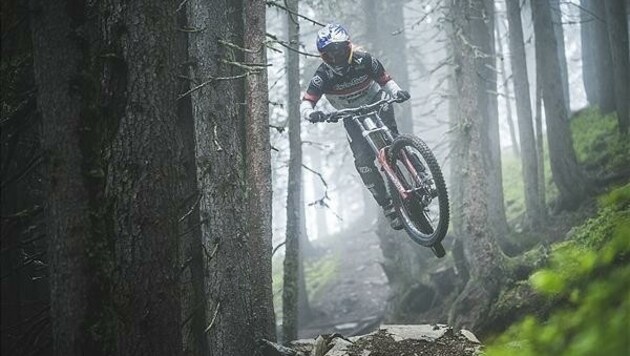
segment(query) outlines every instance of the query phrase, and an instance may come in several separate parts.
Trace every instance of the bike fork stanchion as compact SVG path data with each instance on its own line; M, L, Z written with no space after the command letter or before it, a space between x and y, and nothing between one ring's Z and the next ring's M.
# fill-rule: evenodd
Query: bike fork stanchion
M416 169L413 165L406 151L402 149L401 154L402 154L405 165L413 177L414 181L415 180L419 187L422 186L423 183Z
M399 192L400 195L403 200L407 200L409 192L407 191L398 178L393 169L388 162L386 156L387 156L385 147L379 151L377 158L381 164L382 168L390 179Z

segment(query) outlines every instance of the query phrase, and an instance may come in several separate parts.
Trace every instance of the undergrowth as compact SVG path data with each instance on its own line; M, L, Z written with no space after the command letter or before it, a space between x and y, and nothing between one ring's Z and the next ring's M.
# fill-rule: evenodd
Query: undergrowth
M578 161L586 166L586 168L600 170L604 172L611 172L626 168L630 166L630 140L620 137L618 133L618 122L615 114L601 115L596 108L589 108L582 111L571 120L571 128L575 150Z
M305 261L304 266L305 280L309 301L316 299L319 295L324 287L331 281L338 271L340 260L340 256L332 253L328 253L320 258ZM283 277L283 262L284 256L274 258L272 262L272 277L273 285L274 307L276 314L276 318L279 323L282 319L282 299Z
M556 300L560 306L553 311L545 321L531 315L512 326L488 347L486 354L490 356L513 355L626 355L630 348L629 332L630 323L630 183L614 190L599 199L600 208L598 215L572 231L570 239L553 247L549 265L531 275L529 281L534 290L548 298Z

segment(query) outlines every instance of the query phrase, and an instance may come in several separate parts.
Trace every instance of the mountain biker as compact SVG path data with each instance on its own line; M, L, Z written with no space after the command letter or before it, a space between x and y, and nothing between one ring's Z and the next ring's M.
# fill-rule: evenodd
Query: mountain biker
M410 98L409 92L401 89L385 70L381 62L370 54L356 49L351 42L349 34L340 24L328 24L317 33L317 48L323 61L314 74L302 99L300 109L301 117L311 122L322 122L327 118L326 114L313 108L324 94L334 109L354 108L381 100L387 95L404 102ZM377 203L382 207L385 215L394 229L399 230L403 228L386 188L382 177L374 165L375 154L361 134L360 126L347 119L344 124L353 154L356 168L365 186L372 194ZM393 107L389 106L379 114L385 124L396 137L398 133Z

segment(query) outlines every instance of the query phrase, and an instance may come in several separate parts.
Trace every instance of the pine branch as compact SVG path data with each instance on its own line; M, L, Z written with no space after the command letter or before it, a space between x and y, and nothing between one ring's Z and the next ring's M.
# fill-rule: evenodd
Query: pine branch
M318 58L321 56L314 54L310 53L301 51L293 47L288 43L286 41L280 40L277 36L267 33L266 36L274 40L272 41L276 43L277 43L286 48L290 50L308 57L313 57ZM268 48L269 48L276 50L270 47L268 47ZM272 42L268 42L266 43L270 43Z
M249 72L241 74L232 76L224 77L212 77L208 80L194 87L182 94L178 96L177 100L180 100L194 92L204 87L213 82L218 81L232 80L244 78L250 74Z
M275 6L291 14L304 19L316 25L318 25L323 27L326 25L310 18L300 14L294 11L290 10L286 7L274 1L268 1L265 3L269 6Z

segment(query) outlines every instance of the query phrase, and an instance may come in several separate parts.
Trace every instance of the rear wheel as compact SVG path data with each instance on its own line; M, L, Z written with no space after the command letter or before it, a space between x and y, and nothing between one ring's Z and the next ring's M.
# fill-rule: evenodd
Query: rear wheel
M432 247L436 256L440 257L444 256L444 250L440 242L445 237L449 222L449 205L446 187L441 170L432 152L424 142L415 136L407 135L401 135L394 140L389 150L389 162L396 171L404 189L409 191L407 198L401 197L398 191L390 181L389 184L392 197L402 219L405 229L412 240L423 246Z

